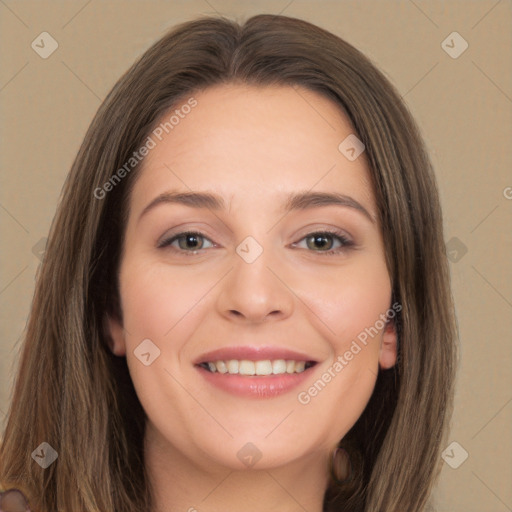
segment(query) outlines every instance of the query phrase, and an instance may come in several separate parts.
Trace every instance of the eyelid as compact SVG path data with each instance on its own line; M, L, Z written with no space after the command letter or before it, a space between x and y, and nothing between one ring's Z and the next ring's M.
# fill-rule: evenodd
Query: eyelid
M214 243L207 235L200 231L193 229L187 229L189 230L184 230L173 233L169 235L164 235L161 240L157 244L157 248L164 248L168 247L170 243L186 235L195 235L211 242L215 246L219 245ZM186 252L186 251L179 251L182 252ZM194 251L187 251L190 252Z
M316 224L309 225L305 227L299 231L297 236L301 236L300 240L301 239L312 234L321 233L327 233L338 236L341 236L354 243L355 243L354 238L347 230L334 225L322 224L314 223Z

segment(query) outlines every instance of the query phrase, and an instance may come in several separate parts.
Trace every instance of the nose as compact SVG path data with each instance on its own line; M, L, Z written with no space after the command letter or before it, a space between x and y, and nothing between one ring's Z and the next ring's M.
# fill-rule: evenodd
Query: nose
M271 253L271 249L263 248L261 254L253 261L240 256L236 251L233 255L233 266L231 270L223 281L222 288L217 300L217 307L220 314L232 321L255 323L259 323L272 320L283 320L291 315L294 302L294 293L287 284L286 274L283 267Z

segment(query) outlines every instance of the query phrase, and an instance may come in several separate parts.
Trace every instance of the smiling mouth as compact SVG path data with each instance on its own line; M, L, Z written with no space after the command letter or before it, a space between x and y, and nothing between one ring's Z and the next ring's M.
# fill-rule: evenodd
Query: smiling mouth
M221 360L204 362L197 365L212 373L227 374L245 376L264 376L290 374L301 373L318 364L314 361L299 361L291 360L278 359L274 360L261 360L257 361L245 360Z

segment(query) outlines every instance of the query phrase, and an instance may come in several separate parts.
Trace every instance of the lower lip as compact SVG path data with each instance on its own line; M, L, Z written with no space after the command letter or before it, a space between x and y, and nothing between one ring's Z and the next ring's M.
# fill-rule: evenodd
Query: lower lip
M222 373L218 372L213 373L200 366L195 366L206 380L215 386L223 390L238 396L257 398L272 398L290 391L297 387L310 377L311 371L316 365L300 373L271 375L267 376L241 376L237 374Z

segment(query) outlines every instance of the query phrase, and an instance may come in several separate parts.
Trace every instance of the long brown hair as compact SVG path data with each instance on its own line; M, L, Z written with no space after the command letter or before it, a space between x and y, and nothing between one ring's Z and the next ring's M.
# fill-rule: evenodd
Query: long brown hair
M451 416L457 351L457 330L444 241L441 209L434 173L419 130L397 91L369 59L343 39L302 20L283 16L257 15L242 24L220 17L204 17L179 25L150 47L114 86L95 115L66 180L38 275L0 453L0 482L4 488L17 487L28 496L33 510L77 512L150 512L151 491L144 465L143 441L146 416L133 387L125 359L112 355L104 326L106 313L122 320L117 277L128 211L128 199L141 165L137 165L103 195L97 193L131 157L165 113L201 89L224 83L300 85L332 99L346 113L364 145L373 182L394 298L403 307L395 318L399 341L398 362L392 369L379 372L374 392L364 412L340 444L352 457L353 479L337 487L333 482L325 492L324 511L423 511L440 470L440 454L445 442ZM57 461L44 470L32 460L31 453L44 441L58 453Z

